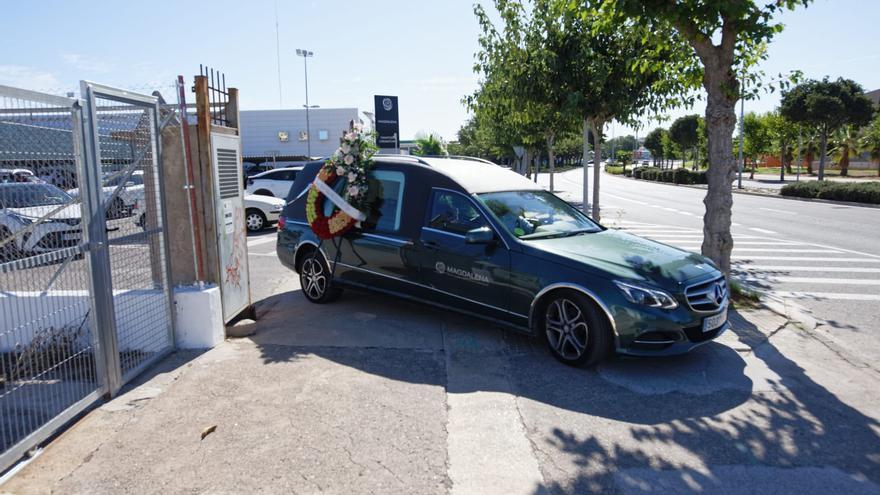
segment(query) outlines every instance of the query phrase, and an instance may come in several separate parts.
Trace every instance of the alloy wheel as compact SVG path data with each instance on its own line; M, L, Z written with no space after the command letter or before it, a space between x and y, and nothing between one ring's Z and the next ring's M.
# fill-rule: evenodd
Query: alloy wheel
M589 328L584 314L578 304L568 298L558 298L548 305L545 316L545 332L551 348L561 357L567 360L575 360L580 358L586 350L589 339Z
M248 230L253 231L257 231L261 230L264 226L264 220L262 216L258 213L254 212L255 213L249 213L246 218L246 225Z
M324 266L319 260L312 258L308 258L303 263L300 275L302 289L310 299L317 300L322 297L327 287L327 279Z

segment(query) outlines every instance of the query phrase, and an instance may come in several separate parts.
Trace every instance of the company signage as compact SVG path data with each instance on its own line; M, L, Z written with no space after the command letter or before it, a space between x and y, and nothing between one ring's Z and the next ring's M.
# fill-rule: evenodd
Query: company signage
M377 135L377 144L379 148L388 148L395 149L399 148L398 96L392 96L374 95L375 117L375 124Z

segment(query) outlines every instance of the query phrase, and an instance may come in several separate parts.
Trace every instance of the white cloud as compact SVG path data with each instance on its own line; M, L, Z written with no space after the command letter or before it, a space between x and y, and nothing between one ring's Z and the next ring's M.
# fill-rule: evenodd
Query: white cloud
M106 61L96 58L74 53L62 53L61 56L64 62L78 70L88 72L105 73L110 72L111 66Z
M49 91L57 90L61 88L62 84L54 73L32 67L13 65L0 65L0 84L8 85L26 89Z

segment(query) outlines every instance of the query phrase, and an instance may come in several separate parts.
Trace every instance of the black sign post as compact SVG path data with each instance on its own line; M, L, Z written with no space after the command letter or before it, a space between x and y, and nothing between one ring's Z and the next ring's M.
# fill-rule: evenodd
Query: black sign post
M392 96L374 95L375 117L375 126L377 134L376 142L379 149L399 149L399 131L398 108L398 96Z

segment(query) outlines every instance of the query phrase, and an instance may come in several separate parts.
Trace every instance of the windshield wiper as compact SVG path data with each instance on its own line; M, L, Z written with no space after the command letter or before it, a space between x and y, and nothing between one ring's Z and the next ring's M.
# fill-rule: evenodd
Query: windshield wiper
M524 240L547 238L555 238L566 237L588 233L593 233L598 232L598 230L592 229L579 229L571 231L544 232L536 233L520 236L519 239Z

